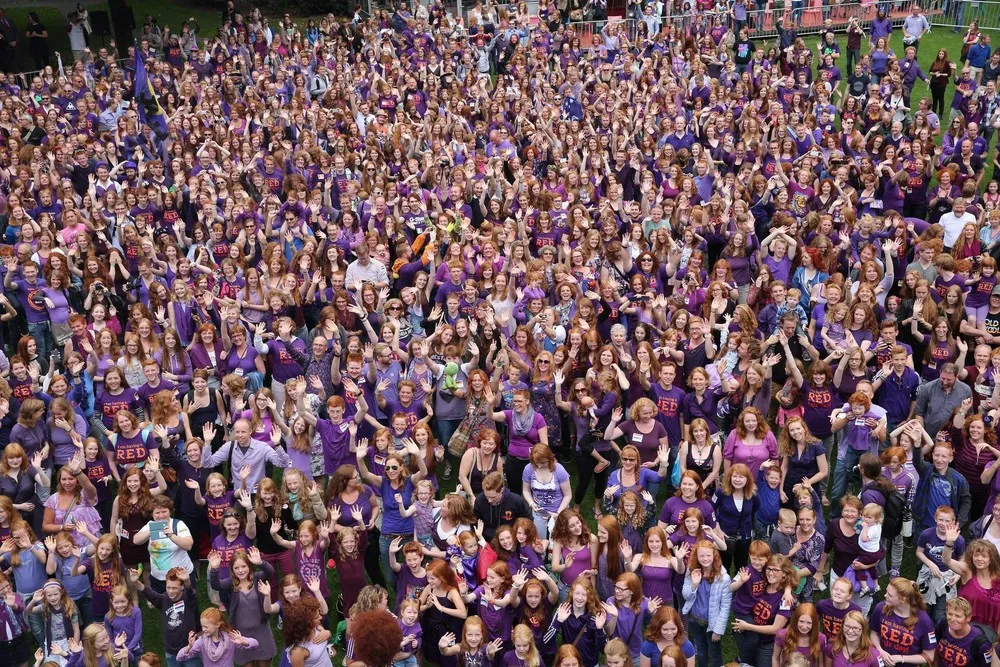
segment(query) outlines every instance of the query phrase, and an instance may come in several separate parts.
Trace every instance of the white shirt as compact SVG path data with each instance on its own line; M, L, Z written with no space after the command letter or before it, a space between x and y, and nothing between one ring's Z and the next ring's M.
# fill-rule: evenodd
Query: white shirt
M953 212L948 212L941 216L939 222L945 231L943 243L946 248L952 248L958 240L965 225L971 223L976 223L976 218L970 213L966 212L960 217L956 216Z

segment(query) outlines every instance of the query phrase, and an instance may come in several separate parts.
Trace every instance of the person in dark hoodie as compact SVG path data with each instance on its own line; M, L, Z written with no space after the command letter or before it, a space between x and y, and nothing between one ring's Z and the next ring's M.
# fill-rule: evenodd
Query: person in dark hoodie
M176 656L179 651L188 644L189 632L200 632L200 614L196 589L192 584L189 573L182 568L175 567L169 570L165 578L165 593L160 593L142 583L140 572L131 568L128 573L130 583L146 597L161 613L160 625L163 633L163 642L168 664L183 667L200 667L201 662L199 658L177 661Z
M476 498L474 504L474 513L482 524L482 538L488 542L492 539L497 528L502 525L512 525L516 519L521 518L531 519L532 515L529 506L521 496L514 493L504 486L503 475L500 471L495 471L488 474L484 479L482 485L483 491Z

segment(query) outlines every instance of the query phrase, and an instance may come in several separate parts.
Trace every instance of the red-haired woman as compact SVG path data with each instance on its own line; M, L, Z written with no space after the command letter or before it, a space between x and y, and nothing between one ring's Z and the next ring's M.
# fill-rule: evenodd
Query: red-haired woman
M933 622L927 613L922 596L914 582L901 577L892 580L887 586L884 601L876 605L871 616L871 638L884 664L902 664L908 660L910 664L933 664L936 647L935 630Z
M444 560L436 559L427 566L427 585L422 591L419 599L422 613L421 625L423 632L424 658L429 662L446 665L449 661L440 653L439 642L442 637L449 633L457 635L461 634L464 620L467 616L467 608L459 590L457 575Z
M969 517L982 517L990 491L990 483L984 484L981 479L984 468L995 467L998 457L996 429L987 427L983 414L971 414L973 399L969 398L964 400L959 410L955 413L950 430L955 453L952 467L967 479L972 499Z
M777 441L763 414L754 407L747 407L737 417L734 430L728 436L723 452L724 472L728 472L734 464L741 463L747 466L752 478L756 478L761 465L768 460L778 461L778 452Z
M780 667L788 662L793 654L798 653L806 657L809 667L823 667L823 656L826 649L827 638L820 630L820 620L815 606L810 603L803 603L794 610L786 627L779 630L775 639L775 648L772 658L772 667Z

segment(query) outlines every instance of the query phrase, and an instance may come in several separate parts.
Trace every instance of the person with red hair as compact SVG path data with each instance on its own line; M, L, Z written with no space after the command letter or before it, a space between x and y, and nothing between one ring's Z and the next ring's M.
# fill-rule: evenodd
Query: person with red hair
M464 620L468 615L466 605L459 590L458 578L455 572L444 560L436 559L426 567L427 586L422 591L419 599L422 613L421 624L423 631L423 650L425 661L442 665L442 657L439 645L440 641L446 634L461 635ZM365 662L370 667L376 667L370 663Z

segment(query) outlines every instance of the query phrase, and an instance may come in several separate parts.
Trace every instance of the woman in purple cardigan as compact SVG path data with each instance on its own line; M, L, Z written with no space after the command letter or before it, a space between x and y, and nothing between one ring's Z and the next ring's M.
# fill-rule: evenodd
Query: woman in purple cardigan
M204 323L197 329L195 341L190 350L191 369L203 369L207 371L209 387L218 389L221 385L218 369L224 367L227 354L213 323Z

